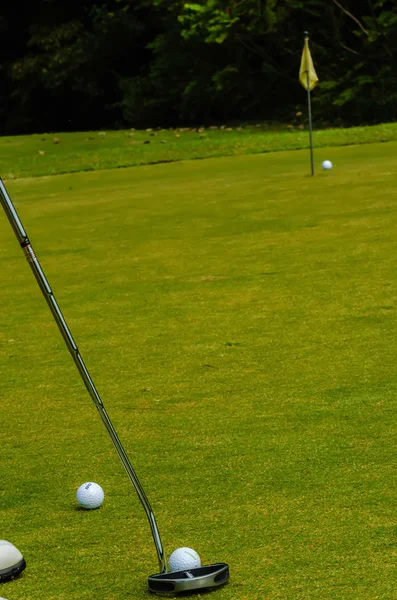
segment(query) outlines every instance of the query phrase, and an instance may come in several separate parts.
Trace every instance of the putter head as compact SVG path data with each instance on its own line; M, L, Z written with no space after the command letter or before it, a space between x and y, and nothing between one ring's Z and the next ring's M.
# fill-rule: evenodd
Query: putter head
M148 581L149 590L156 593L173 593L186 592L194 590L199 590L221 586L227 582L229 578L229 566L225 563L218 563L210 565L204 566L184 571L167 572L156 574L149 576Z

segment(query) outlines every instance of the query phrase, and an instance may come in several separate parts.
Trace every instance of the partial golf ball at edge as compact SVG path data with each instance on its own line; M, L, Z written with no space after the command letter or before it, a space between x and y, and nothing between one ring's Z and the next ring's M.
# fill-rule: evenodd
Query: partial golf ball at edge
M104 499L104 492L100 485L96 483L92 482L86 482L79 487L76 493L76 498L80 506L88 510L99 508L102 504Z
M201 561L199 556L197 552L191 548L185 547L181 547L174 551L171 555L169 559L169 567L171 572L184 570L188 570L202 566L201 565Z
M325 170L330 170L332 167L333 166L331 161L327 160L324 160L322 163L322 168Z

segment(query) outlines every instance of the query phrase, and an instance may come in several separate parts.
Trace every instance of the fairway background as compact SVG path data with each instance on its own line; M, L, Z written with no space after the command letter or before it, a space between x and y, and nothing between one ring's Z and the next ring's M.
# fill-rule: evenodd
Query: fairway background
M217 599L353 599L395 597L396 532L395 439L396 342L395 161L397 143L328 150L323 156L335 164L334 170L309 178L307 152L278 153L12 181L6 184L43 268L110 415L153 506L168 556L177 546L194 546L204 562L229 561L232 582L216 594ZM23 577L0 588L3 596L31 599L147 598L146 577L158 568L147 521L60 336L4 215L0 220L1 301L0 346L2 468L1 477L2 537L18 545L29 564ZM86 480L98 481L106 492L102 509L88 513L77 510L74 495L77 487Z

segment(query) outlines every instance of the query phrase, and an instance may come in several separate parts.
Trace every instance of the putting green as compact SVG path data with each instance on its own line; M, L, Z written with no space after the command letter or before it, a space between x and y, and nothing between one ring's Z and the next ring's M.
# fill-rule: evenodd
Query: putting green
M236 157L8 181L7 187L99 392L151 502L168 555L180 545L195 548L204 564L221 561L230 563L231 583L214 593L218 599L346 600L392 598L395 591L395 438L397 257L395 252L396 208L396 143L316 150L317 177L311 178L308 151ZM21 578L3 585L4 596L37 599L147 598L146 579L159 568L146 517L129 483L4 215L0 220L1 301L0 348L2 465L0 490L3 536L23 552L28 567ZM103 506L97 511L79 511L74 496L80 483L96 480L106 492ZM318 168L324 158L332 161L335 168L325 173Z

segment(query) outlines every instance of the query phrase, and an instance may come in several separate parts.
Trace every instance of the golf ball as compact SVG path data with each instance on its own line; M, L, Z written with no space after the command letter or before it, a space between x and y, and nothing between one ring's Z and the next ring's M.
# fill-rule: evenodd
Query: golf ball
M327 160L324 160L322 164L322 168L325 170L330 170L332 167L333 166L331 161Z
M92 482L86 482L79 487L76 493L76 498L80 506L88 510L99 508L102 504L104 499L104 492L100 485L96 483Z
M171 572L175 571L188 570L202 566L201 565L201 561L199 556L196 551L190 548L186 547L181 547L174 551L171 555L169 559L169 567Z

